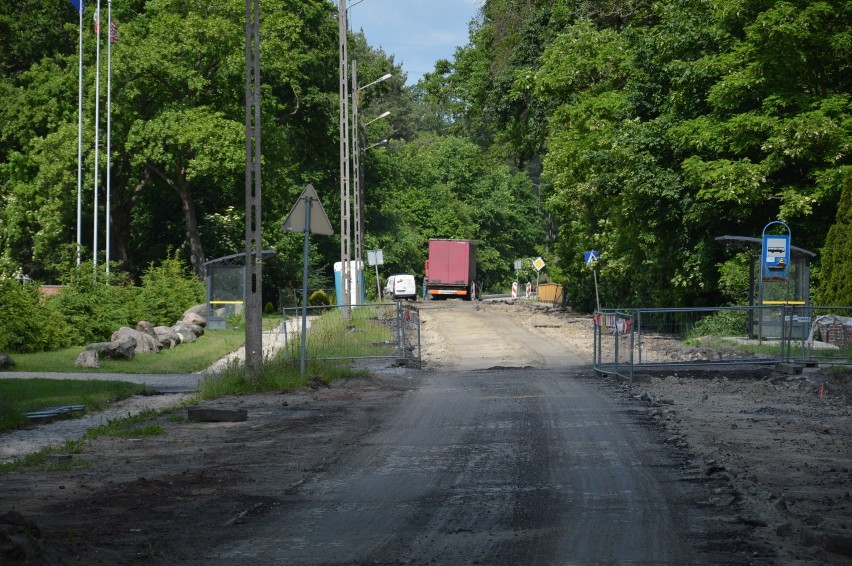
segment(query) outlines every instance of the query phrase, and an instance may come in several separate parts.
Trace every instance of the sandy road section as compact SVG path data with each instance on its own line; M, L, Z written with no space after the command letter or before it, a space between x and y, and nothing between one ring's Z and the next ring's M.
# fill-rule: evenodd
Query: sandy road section
M559 321L545 311L535 311L519 304L448 301L430 301L420 305L421 314L424 358L430 366L463 370L487 369L497 367L526 367L549 368L592 364L591 328L586 317L565 317Z

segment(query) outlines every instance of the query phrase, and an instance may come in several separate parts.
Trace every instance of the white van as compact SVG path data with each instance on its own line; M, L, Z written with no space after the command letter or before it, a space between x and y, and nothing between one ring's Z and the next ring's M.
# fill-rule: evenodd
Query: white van
M415 280L413 275L402 274L400 275L393 275L388 278L384 291L385 297L396 300L401 299L416 300L417 296Z

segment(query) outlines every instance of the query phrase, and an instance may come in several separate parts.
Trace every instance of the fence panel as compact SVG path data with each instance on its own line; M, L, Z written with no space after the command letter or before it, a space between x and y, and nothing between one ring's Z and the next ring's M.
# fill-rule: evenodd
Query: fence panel
M637 363L643 366L681 364L759 364L768 363L783 357L785 346L780 329L783 319L783 308L773 307L725 307L669 309L637 309ZM771 337L761 334L759 330L773 327Z
M656 309L635 309L595 313L594 358L595 369L602 373L613 373L629 379L637 369L655 369L665 367L687 366L694 368L732 364L755 364L766 365L781 362L839 364L852 364L852 307L829 307L778 305L757 307L724 307Z
M788 358L794 361L844 365L852 364L852 307L822 306L803 306L790 308L785 321L791 329L788 333Z
M420 329L420 319L414 308L400 303L372 303L351 306L349 319L343 317L343 311L336 306L307 307L306 356L308 360L337 360L386 359L419 367L421 354L419 341ZM285 349L282 355L294 360L299 360L301 355L301 320L302 312L300 308L286 308L284 312Z
M594 362L595 370L604 373L617 375L632 382L634 363L633 357L635 338L634 328L635 322L635 314L625 311L605 311L594 314L594 324L595 346Z

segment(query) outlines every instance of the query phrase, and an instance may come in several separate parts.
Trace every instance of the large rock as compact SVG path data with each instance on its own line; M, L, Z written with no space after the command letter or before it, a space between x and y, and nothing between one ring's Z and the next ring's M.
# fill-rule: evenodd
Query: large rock
M0 370L7 369L15 365L15 363L13 359L4 353L0 353Z
M75 362L75 366L79 367L88 368L99 368L99 363L98 354L96 350L92 349L91 350L87 349L80 354Z
M128 336L122 340L89 344L85 349L96 351L99 357L104 359L123 360L132 360L135 354L136 343L133 338Z
M136 330L142 332L151 336L152 337L156 338L156 334L153 326L151 322L147 321L139 321L136 326Z
M202 336L205 332L204 327L199 325L190 323L185 321L182 321L176 324L184 326L190 329L194 333L196 337Z
M153 330L162 349L163 348L173 348L181 343L181 336L170 327L164 326L157 326L153 328Z
M193 312L187 312L183 317L180 322L188 324L195 325L202 327L206 327L206 317Z
M191 343L197 341L197 336L193 330L187 325L183 323L178 323L171 327L172 330L180 336L180 343Z
M129 338L135 340L135 349L136 353L157 353L160 348L159 343L155 337L143 332L127 327L122 327L111 335L111 341L121 341Z
M196 315L201 318L204 322L200 323L201 327L206 325L207 306L206 303L202 303L189 308L184 313L181 318L181 320L185 320L187 316L191 314ZM196 322L192 323L200 324Z

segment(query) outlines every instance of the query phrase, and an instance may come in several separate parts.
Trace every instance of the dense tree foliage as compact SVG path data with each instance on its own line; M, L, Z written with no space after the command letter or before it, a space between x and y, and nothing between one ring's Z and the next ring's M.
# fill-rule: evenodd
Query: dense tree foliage
M593 307L592 275L582 264L583 251L600 250L599 277L603 306L712 304L742 299L735 286L743 260L714 242L722 234L756 236L773 219L790 224L795 245L823 253L821 298L842 299L833 291L849 270L842 181L850 175L852 40L850 5L842 0L660 0L604 0L486 0L465 44L411 88L393 56L371 47L362 31L350 34L349 55L358 62L359 87L391 72L394 78L358 92L366 249L384 249L385 271L421 273L430 236L477 239L481 275L486 288L499 289L511 282L514 260L542 254L548 275L563 284L574 307ZM243 1L137 0L114 6L120 41L112 48L112 255L137 281L150 262L166 259L171 246L200 273L204 259L241 252L244 233L244 5ZM51 0L26 8L8 2L0 8L0 203L0 275L21 274L53 282L75 261L77 132L77 12L68 0ZM300 287L302 247L299 235L282 233L279 225L306 184L314 184L335 227L339 221L337 4L326 0L286 0L263 5L261 28L264 246L278 252L265 268L267 300L277 300L278 289ZM91 7L87 5L84 62L84 245L92 241L95 46ZM341 247L337 236L312 240L312 286L327 286ZM371 122L387 109L391 116Z
M716 265L727 259L713 238L725 234L756 236L769 221L781 218L793 227L794 244L819 251L824 243L850 162L852 130L850 5L841 1L698 2L687 0L588 3L571 0L487 0L482 21L444 81L450 92L444 97L466 111L455 127L536 174L541 160L541 185L548 196L546 205L560 226L556 251L572 303L591 308L590 275L580 262L583 250L600 250L600 282L605 305L683 305L722 301Z
M836 222L829 231L823 251L821 284L819 289L818 298L820 304L827 305L852 305L852 261L848 258L852 257L852 174L847 174L840 202L837 209Z

